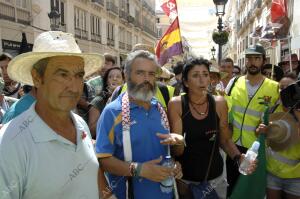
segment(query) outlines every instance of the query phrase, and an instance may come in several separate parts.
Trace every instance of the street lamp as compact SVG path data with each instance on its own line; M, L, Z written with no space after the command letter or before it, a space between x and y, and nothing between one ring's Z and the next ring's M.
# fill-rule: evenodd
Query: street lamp
M228 0L213 0L214 3L216 7L216 15L218 18L218 26L217 26L219 33L221 33L223 29L223 25L222 18L225 14L225 7ZM222 44L217 44L219 45L218 54L218 63L220 64L222 57Z
M54 31L58 30L60 21L60 16L61 16L56 9L52 9L50 13L48 13L48 16L50 20L50 28L53 32Z
M213 0L214 3L216 7L216 16L224 16L225 14L225 6L228 0Z
M216 50L214 46L213 46L211 50L212 55L212 59L215 60L215 58L214 58Z

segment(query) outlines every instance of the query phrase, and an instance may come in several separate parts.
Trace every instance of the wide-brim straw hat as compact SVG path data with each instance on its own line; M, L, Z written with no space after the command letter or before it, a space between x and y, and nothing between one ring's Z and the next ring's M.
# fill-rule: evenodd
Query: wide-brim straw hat
M72 34L59 31L48 31L42 33L35 39L32 52L21 54L17 56L9 62L8 69L7 69L9 77L13 80L29 85L33 85L33 79L32 81L31 71L35 63L42 59L57 56L73 56L80 57L84 60L84 64L85 76L88 76L100 70L103 64L104 60L103 56L99 54L95 53L82 53L74 38Z
M137 43L139 44L135 44L132 50L132 52L139 50L143 50L148 51L153 54L155 54L155 51L153 46L147 44Z
M280 151L286 149L292 145L300 141L300 136L298 133L298 125L296 120L290 113L278 112L280 113L275 113L271 114L269 119L270 123L267 127L266 131L266 135L267 145L271 147L273 151Z
M217 62L214 60L210 60L211 64L209 68L209 72L211 73L215 73L219 75L220 79L222 79L226 78L228 74L226 72L222 72L219 70Z
M161 67L162 71L162 73L158 76L161 78L171 79L172 78L176 75L175 74L171 72L166 68L165 67Z

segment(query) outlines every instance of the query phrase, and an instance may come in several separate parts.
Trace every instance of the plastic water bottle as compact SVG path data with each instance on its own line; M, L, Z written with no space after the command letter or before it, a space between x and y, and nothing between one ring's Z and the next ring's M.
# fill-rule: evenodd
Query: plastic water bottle
M256 141L252 144L251 148L249 148L246 154L244 159L241 164L239 168L239 172L244 175L249 175L247 174L247 170L248 170L250 165L256 158L258 154L258 150L260 146L260 143Z
M169 193L173 191L174 176L170 176L168 177L160 183L160 187L162 192L165 193ZM163 166L167 167L172 168L174 167L174 163L171 157L172 156L166 156L164 162L163 160L162 166Z

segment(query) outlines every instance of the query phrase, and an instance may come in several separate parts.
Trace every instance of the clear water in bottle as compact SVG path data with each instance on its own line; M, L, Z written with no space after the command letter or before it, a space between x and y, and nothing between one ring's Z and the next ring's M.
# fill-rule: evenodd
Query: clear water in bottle
M258 150L260 146L260 143L256 141L252 144L252 145L250 149L248 149L248 150L243 161L242 162L239 168L239 172L244 175L248 175L248 170L251 164L256 158L258 154Z
M174 177L172 176L170 176L164 180L160 183L160 188L163 193L169 193L173 191ZM172 156L166 156L164 162L163 160L162 166L163 166L167 167L172 168L174 167L174 163L171 157Z

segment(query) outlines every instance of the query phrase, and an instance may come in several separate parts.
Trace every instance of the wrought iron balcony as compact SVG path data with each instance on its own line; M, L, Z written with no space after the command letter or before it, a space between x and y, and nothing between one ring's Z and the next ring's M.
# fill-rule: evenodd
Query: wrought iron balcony
M126 21L127 21L128 14L123 10L119 10L119 15L120 19L122 19Z
M134 26L138 28L141 28L141 24L138 20L134 20Z
M130 23L134 23L134 19L136 19L132 16L128 15L127 17L127 21Z
M107 11L109 11L116 15L119 15L119 10L117 6L112 2L111 1L107 1L106 4Z
M92 33L91 36L91 40L93 41L101 44L102 43L101 40L101 35L94 33Z
M131 51L132 49L132 45L128 44L126 46L128 51Z
M120 41L119 42L119 48L125 50L125 43Z
M87 40L88 38L88 31L80 29L81 28L75 28L75 37L81 39L83 39Z
M93 3L97 3L104 7L104 0L92 0Z
M146 25L144 25L143 28L144 31L151 35L155 37L157 37L157 32L156 32L150 28Z
M114 47L115 45L115 43L113 39L107 38L107 45L110 46Z

